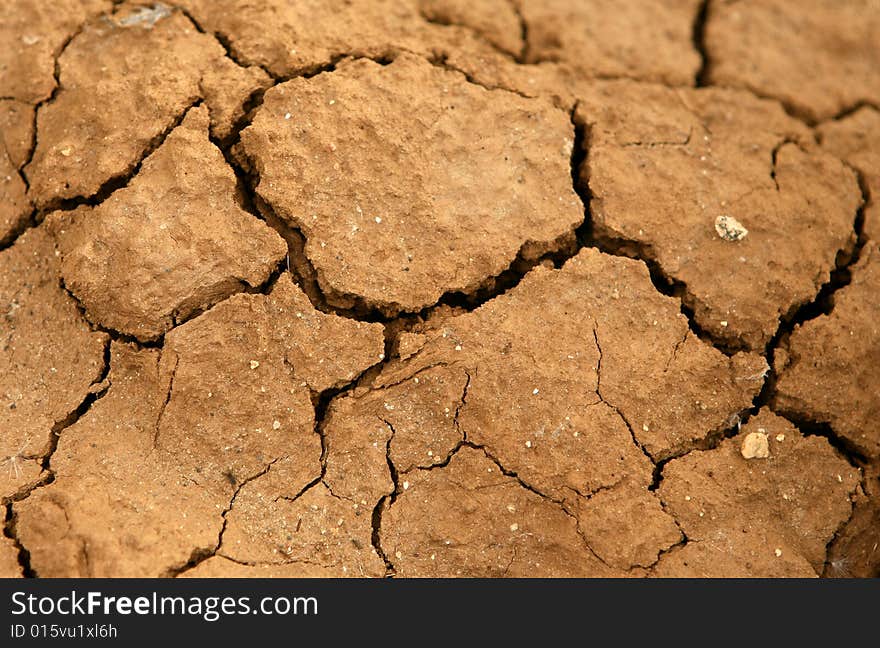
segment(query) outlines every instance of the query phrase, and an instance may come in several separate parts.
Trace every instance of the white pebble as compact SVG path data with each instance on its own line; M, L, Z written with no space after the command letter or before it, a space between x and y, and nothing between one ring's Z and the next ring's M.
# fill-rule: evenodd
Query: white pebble
M769 448L768 437L765 433L758 432L748 434L743 440L741 448L741 454L746 459L751 459L755 458L762 459L770 456Z

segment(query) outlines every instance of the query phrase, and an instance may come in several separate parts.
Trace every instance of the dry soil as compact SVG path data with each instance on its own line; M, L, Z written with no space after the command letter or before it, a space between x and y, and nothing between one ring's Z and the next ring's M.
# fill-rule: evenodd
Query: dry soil
M875 0L636 0L181 0L150 3L103 0L8 0L0 16L0 499L6 518L0 542L0 577L356 576L863 577L880 575L880 7Z

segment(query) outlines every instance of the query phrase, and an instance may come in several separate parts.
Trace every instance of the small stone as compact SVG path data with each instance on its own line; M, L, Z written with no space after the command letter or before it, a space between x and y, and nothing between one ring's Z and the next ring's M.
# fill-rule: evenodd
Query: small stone
M276 420L275 419L272 426L273 430L277 430L280 429L281 425L280 421Z
M777 558L782 556L782 551L780 548L776 548L774 552Z
M764 433L756 432L749 434L744 438L741 449L742 456L746 459L761 458L765 458L769 457L769 453L768 435Z
M781 434L777 434L776 437L777 442L783 442L785 439L785 434L779 433Z
M738 241L744 239L748 234L748 230L738 221L734 218L726 215L720 215L715 222L715 229L719 237L727 241Z
M259 367L260 366L259 362L255 360L251 360L249 364L250 368L253 370Z

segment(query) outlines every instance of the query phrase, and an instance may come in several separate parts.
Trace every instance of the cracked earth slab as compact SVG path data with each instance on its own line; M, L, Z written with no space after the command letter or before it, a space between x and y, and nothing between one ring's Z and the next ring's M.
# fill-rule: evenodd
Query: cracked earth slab
M849 164L859 173L867 199L867 203L864 208L864 218L863 231L865 238L876 241L880 241L880 176L880 109L864 107L841 119L830 121L817 127L817 133L823 147Z
M519 7L528 35L526 62L555 61L569 63L588 76L607 77L612 76L657 81L673 85L692 85L701 63L699 53L693 48L692 31L700 4L699 0L654 0L622 3L611 0L589 0L578 2L566 0L512 0Z
M282 277L269 295L236 295L168 334L162 352L113 342L108 390L78 422L63 431L50 464L56 479L14 506L16 535L29 549L32 569L41 576L160 576L181 570L194 558L215 552L226 525L226 514L247 483L275 466L290 465L320 471L321 442L315 431L311 391L351 379L380 358L383 343L381 328L316 312L288 277Z
M661 553L682 540L679 531L649 489L654 467L650 456L661 458L688 451L732 424L759 390L766 365L761 357L741 353L730 359L695 337L678 311L677 300L656 293L643 263L587 249L558 270L539 266L512 290L470 313L443 319L436 327L401 338L405 357L394 360L368 382L337 401L324 430L331 453L336 439L350 437L358 431L375 430L370 443L379 450L387 443L387 458L378 451L372 460L378 471L387 459L396 476L393 495L383 505L381 544L397 573L417 575L606 575L651 565ZM499 500L483 492L483 485L513 498L531 519L529 529L515 533L524 523L511 517L500 536ZM532 509L541 499L547 514L568 538L546 549L528 539L546 520ZM327 469L344 483L357 483L362 460ZM613 527L628 542L616 548L602 532ZM550 555L569 556L559 563Z
M59 285L57 259L51 237L42 227L23 234L12 247L0 253L0 302L4 311L0 314L0 399L0 499L6 500L20 495L40 480L43 474L42 460L51 450L55 431L84 401L104 370L104 349L108 338L105 334L92 332L79 316L76 304Z
M28 222L32 208L24 179L20 174L20 170L29 157L33 139L33 107L23 102L9 99L0 101L0 249L8 244L16 237Z
M675 517L688 539L688 543L664 555L654 571L656 576L670 577L814 577L822 572L827 544L831 541L838 527L849 519L857 493L861 490L859 470L853 467L823 438L803 435L789 422L763 409L735 437L725 440L715 449L690 453L665 465L659 492L665 510ZM744 440L751 434L765 435L769 443L769 457L745 459L742 451Z
M476 3L468 0L420 0L419 7L422 15L430 22L447 25L458 25L469 28L504 54L519 58L525 45L523 38L523 27L519 14L511 0L488 0Z
M806 322L795 328L787 342L776 353L775 367L778 376L773 408L799 421L830 425L831 429L853 448L875 462L880 456L880 431L876 424L880 409L880 305L876 296L880 293L880 246L871 240L862 251L862 257L852 269L852 282L834 294L834 307L831 313Z
M846 2L831 0L806 0L794 3L783 0L711 0L705 27L705 43L709 62L708 78L711 83L749 88L760 95L778 99L797 113L812 121L827 119L862 102L880 104L880 41L876 36L880 28L880 13L874 0L853 0Z
M464 46L479 51L492 49L475 38L470 27L432 23L420 11L421 0L272 0L256 3L245 0L181 0L178 4L186 9L206 32L215 34L226 43L236 60L249 65L258 65L278 79L312 73L330 66L345 56L384 58L402 52L412 52L426 56Z
M14 0L0 25L0 218L0 393L13 407L0 403L0 501L9 508L0 548L0 575L245 577L430 576L875 576L880 568L876 420L876 273L878 136L873 8L867 3L642 2L495 0L184 1L173 3Z
M875 465L868 465L864 470L864 491L856 494L851 518L838 532L828 549L824 576L836 578L873 578L880 572L880 520L880 469Z
M653 259L667 278L684 284L683 298L701 329L730 348L764 349L782 321L799 306L813 300L834 269L837 254L855 244L854 223L863 198L855 174L839 160L815 146L808 131L774 104L739 92L714 89L680 90L623 82L607 82L580 96L575 118L589 133L590 151L581 176L589 185L594 234L599 240L629 253ZM734 218L748 231L741 240L728 240L719 235L716 224L720 217Z
M220 151L209 140L209 116L207 107L192 108L183 121L145 161L136 177L96 208L82 207L72 212L58 212L49 218L61 253L61 273L65 286L81 303L89 320L104 327L147 342L162 336L168 329L236 292L255 288L264 283L288 252L284 241L272 230L236 204L236 178Z
M32 208L27 196L27 188L10 156L6 150L0 148L0 247L11 242L24 227L29 219Z
M112 3L108 0L60 0L49 3L26 0L10 0L4 7L0 20L0 97L13 98L26 103L34 104L49 98L56 88L55 69L55 58L71 36L89 18L110 10Z
M22 571L18 559L19 550L12 539L2 536L0 539L0 578L18 578L22 577Z
M94 197L110 182L123 178L135 169L145 154L149 153L182 118L188 108L203 99L212 111L213 133L220 138L229 134L231 127L226 121L242 116L244 103L267 82L264 73L239 67L227 58L224 48L211 36L198 32L190 20L179 11L169 11L154 22L126 21L127 16L138 15L134 6L124 5L112 16L105 15L88 22L59 57L59 88L54 98L37 111L37 142L33 157L23 171L29 180L32 200L41 208L55 206L66 200Z
M443 470L418 471L409 478L407 489L387 511L383 521L383 542L390 552L398 574L403 577L499 577L503 576L594 577L616 575L592 554L577 529L577 520L557 505L522 487L515 478L502 474L498 466L479 450L464 447Z
M20 169L28 159L34 136L34 108L24 102L11 99L7 100L0 100L0 130L2 141L2 145L12 164L16 169Z
M413 55L402 55L386 66L364 59L342 63L332 72L280 84L267 92L253 122L241 135L240 156L257 179L256 191L281 219L304 233L306 254L317 271L318 281L331 303L344 307L360 302L386 312L415 311L434 303L447 291L470 292L508 267L520 252L529 259L560 246L583 220L583 207L571 186L569 169L574 133L568 116L544 101L525 99L503 91L488 91ZM501 132L493 127L500 122L506 126Z

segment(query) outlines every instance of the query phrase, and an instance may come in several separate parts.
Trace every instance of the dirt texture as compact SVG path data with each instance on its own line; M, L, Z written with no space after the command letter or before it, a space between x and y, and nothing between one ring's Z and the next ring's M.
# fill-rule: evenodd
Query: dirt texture
M19 549L11 539L4 536L0 538L0 578L18 578L22 576L21 566L18 559Z
M235 65L225 57L225 51L215 39L199 32L182 13L174 12L152 24L149 20L127 22L102 16L86 24L58 58L59 86L56 96L37 113L38 136L32 159L24 169L39 206L55 206L66 200L96 196L111 183L130 174L150 151L180 122L189 108L203 99L219 118L241 112L241 105L263 84L263 75ZM228 133L229 125L216 129L218 137Z
M178 323L237 292L262 285L287 253L283 238L239 207L235 199L236 179L220 151L208 140L209 120L207 107L193 108L156 151L145 160L136 178L95 208L84 207L72 212L57 212L50 217L61 254L61 275L68 290L81 302L90 321L142 340L153 340Z
M516 57L521 55L525 46L523 32L526 27L522 22L518 8L511 0L488 0L476 3L469 0L421 0L419 6L422 16L430 22L446 25L458 25L470 28L485 39L493 46L505 54Z
M0 301L3 305L0 341L0 430L0 455L3 465L0 471L0 497L6 502L23 494L43 477L46 459L53 452L58 433L92 390L99 387L105 367L104 349L109 340L106 334L91 331L79 315L75 301L61 288L58 277L59 265L52 238L41 228L24 233L10 249L0 253Z
M663 557L656 571L656 575L683 577L810 577L820 573L825 561L825 548L840 525L848 520L852 510L852 498L860 489L860 472L838 456L824 439L804 436L789 422L763 409L743 427L739 435L725 441L716 449L696 452L672 461L665 467L663 480L658 491L665 509L677 519L688 540L687 545L675 549ZM742 438L753 433L767 435L770 445L769 457L745 459L740 452Z
M77 32L86 19L108 11L112 6L111 0L63 0L51 3L34 2L30 0L8 0L0 17L0 97L13 99L32 104L48 99L58 86L55 76L56 59L59 53Z
M257 178L257 193L281 219L302 232L306 239L305 252L317 272L318 282L332 303L344 307L359 302L386 312L415 311L436 302L444 292L470 292L508 267L520 251L529 259L552 249L583 220L583 208L568 175L575 131L566 115L547 103L472 85L461 74L444 71L413 55L403 55L386 67L364 59L340 65L333 74L286 82L268 91L252 125L243 131L241 156ZM505 131L491 132L494 123L505 123ZM397 161L397 167L387 167L389 158Z
M846 117L823 124L816 129L823 148L844 160L857 171L867 202L864 208L863 231L865 238L875 241L880 241L880 180L880 108L863 107Z
M701 329L733 348L763 349L778 329L780 320L811 300L830 277L837 253L851 243L854 216L863 198L855 174L839 160L811 144L808 130L774 104L742 93L712 89L677 91L662 87L611 82L580 98L575 117L588 130L591 146L582 177L590 187L594 234L622 251L655 261L666 278L682 284L683 298ZM748 231L737 236L721 236L717 230L718 217L732 217Z
M589 0L581 2L570 2L566 0L513 0L519 7L528 38L525 62L559 61L572 63L590 76L633 78L658 81L674 85L688 85L692 83L700 66L700 55L692 48L692 28L699 5L699 0L660 0L619 3L612 0Z
M852 270L852 282L836 294L833 312L803 324L794 330L784 346L776 352L776 370L779 375L775 400L775 407L798 420L827 424L845 441L850 444L860 453L876 460L880 455L880 429L874 423L880 414L880 348L877 344L880 328L880 251L877 242L870 241L862 252L862 257Z
M288 277L281 277L269 295L238 295L167 334L162 352L114 342L108 391L60 442L51 466L55 479L22 503L16 525L21 538L28 545L32 567L43 576L162 576L183 568L192 558L216 551L224 532L234 533L235 521L226 517L234 501L246 506L246 486L273 468L320 474L321 442L315 431L311 393L350 380L382 355L382 328L316 312Z
M0 17L0 507L0 577L872 577L880 575L880 214L879 7L876 2L516 0L127 0L13 0Z
M880 13L874 0L802 0L796 3L785 0L710 0L704 40L708 59L707 76L710 83L748 88L759 95L777 99L798 114L810 120L828 119L862 103L880 104L880 40L876 37L880 26Z

